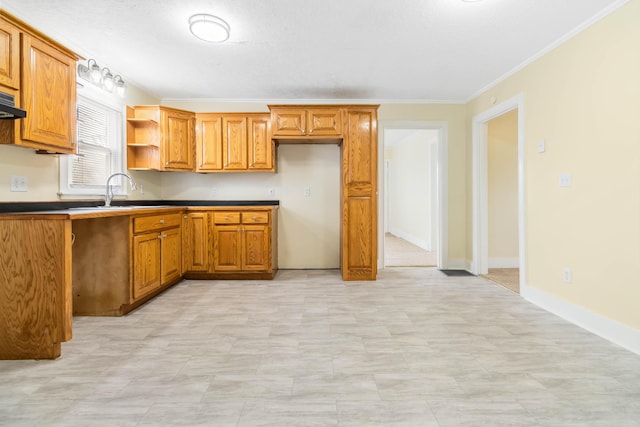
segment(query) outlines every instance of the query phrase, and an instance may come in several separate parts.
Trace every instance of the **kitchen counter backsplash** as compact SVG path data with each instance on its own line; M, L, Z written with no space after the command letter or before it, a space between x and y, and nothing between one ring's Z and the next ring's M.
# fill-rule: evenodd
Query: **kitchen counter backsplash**
M279 206L279 200L183 200L140 200L120 201L114 200L112 206L128 206L132 205L139 206L209 206L213 207L236 206ZM89 208L104 205L103 201L60 201L16 202L0 202L0 213L5 213L28 212L39 211L62 210L72 208Z

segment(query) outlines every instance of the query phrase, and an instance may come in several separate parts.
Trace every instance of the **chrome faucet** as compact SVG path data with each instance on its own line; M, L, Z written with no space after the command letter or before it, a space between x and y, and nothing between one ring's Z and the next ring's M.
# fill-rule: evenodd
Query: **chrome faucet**
M111 202L113 198L113 192L110 183L111 179L117 176L121 176L125 177L129 180L130 186L131 191L135 191L138 187L132 177L127 174L123 173L115 173L108 177L106 184L105 204L106 208L111 206Z

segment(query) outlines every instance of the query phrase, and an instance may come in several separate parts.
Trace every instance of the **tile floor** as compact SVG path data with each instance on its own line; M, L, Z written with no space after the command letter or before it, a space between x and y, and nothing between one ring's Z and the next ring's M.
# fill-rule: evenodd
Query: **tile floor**
M381 271L377 282L342 282L338 271L280 271L274 281L184 281L128 316L119 318L74 318L74 339L62 346L63 357L54 361L0 361L0 425L5 426L560 426L640 426L640 357L616 346L530 304L512 292L480 277L446 277L435 269L390 269Z
M384 265L387 267L420 267L431 266L435 267L437 264L437 253L434 251L427 251L405 240L390 233L385 233L384 242Z

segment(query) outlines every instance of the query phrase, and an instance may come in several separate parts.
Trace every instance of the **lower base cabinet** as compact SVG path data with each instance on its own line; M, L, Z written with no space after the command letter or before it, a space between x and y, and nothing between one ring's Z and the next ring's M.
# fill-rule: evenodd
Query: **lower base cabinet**
M184 218L185 230L183 246L186 250L185 257L185 278L195 278L268 279L273 278L277 271L276 221L275 208L249 208L240 210L232 209L226 210L218 209L207 212L195 212L186 214Z
M134 302L163 286L180 279L182 275L181 236L181 217L179 213L162 215L142 216L133 218L134 228L133 245L132 298Z
M196 279L273 279L277 271L277 234L276 207L219 208L192 208L171 210L167 213L109 217L75 220L71 222L75 241L73 248L73 315L120 316L129 312L183 278Z

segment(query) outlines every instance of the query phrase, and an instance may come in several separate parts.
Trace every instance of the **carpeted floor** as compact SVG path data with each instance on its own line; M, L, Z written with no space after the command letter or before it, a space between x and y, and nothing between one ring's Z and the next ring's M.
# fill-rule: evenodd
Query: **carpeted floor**
M520 290L519 283L519 268L496 268L494 269L489 269L488 275L483 275L483 277L503 286L512 291L519 294Z
M387 267L431 267L437 265L436 251L427 251L409 242L390 233L386 233L385 238L384 265Z

